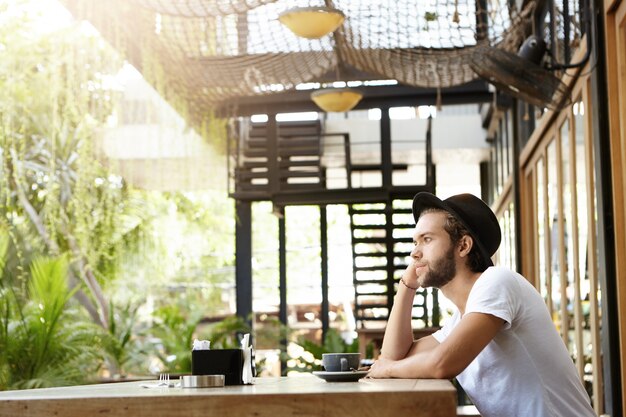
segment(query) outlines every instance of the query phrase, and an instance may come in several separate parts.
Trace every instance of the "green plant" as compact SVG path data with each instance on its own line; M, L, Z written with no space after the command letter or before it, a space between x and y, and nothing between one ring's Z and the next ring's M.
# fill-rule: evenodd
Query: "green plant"
M154 312L155 324L151 331L158 340L158 347L155 353L162 363L165 371L173 373L189 373L191 369L191 353L194 339L200 339L211 340L211 349L231 349L240 347L240 335L250 332L250 328L244 319L237 316L232 316L207 326L198 326L205 314L198 310L189 311L175 304L171 304L160 308Z
M112 376L117 376L124 377L131 373L135 372L140 373L145 372L144 365L147 358L147 353L140 340L143 335L144 330L140 328L140 324L138 320L138 311L141 304L129 302L121 306L117 306L111 301L109 309L110 314L109 317L108 336L105 341L104 346L106 353L109 372Z
M235 315L226 318L212 325L210 325L208 330L209 334L208 340L211 340L211 348L218 349L228 349L239 348L241 347L240 336L251 331L250 327L244 319Z
M102 332L100 328L82 319L79 312L70 308L68 304L74 291L68 289L67 280L68 260L64 256L57 258L37 258L31 263L27 294L23 300L11 288L4 285L5 273L0 280L0 359L0 390L44 387L49 386L70 385L87 381L97 371L102 361L101 348ZM7 238L3 236L0 240L0 258L4 259L7 245Z
M278 349L282 344L291 339L293 330L287 325L281 323L277 316L275 317L262 314L255 323L254 328L254 343L257 349Z
M186 311L175 304L161 307L154 312L155 324L152 330L154 336L158 338L160 347L155 352L162 363L165 371L172 373L189 373L191 370L191 353L192 345L197 326L202 317L202 313L198 311Z
M124 211L121 202L123 191L121 180L114 178L96 158L94 139L112 111L115 98L120 95L104 81L119 70L123 62L96 36L87 34L79 24L55 30L43 30L37 4L27 0L1 2L11 19L0 19L0 153L0 221L9 228L12 242L20 247L16 249L20 263L15 267L26 270L33 256L40 254L55 257L68 253L69 286L80 288L74 293L95 322L107 328L108 304L102 288L104 275L97 268L115 249L120 214ZM24 278L17 274L23 286Z
M424 18L426 21L427 22L432 22L437 20L438 16L436 12L428 12L428 11L424 13Z

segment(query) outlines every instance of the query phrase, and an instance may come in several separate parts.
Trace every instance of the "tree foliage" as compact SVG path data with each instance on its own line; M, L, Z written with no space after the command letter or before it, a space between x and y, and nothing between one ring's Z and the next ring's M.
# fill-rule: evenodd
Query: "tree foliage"
M101 328L81 320L76 320L77 314L75 310L68 308L68 303L74 292L67 287L66 277L68 262L64 256L59 258L37 258L31 263L26 298L21 298L16 296L11 287L7 286L1 269L0 274L0 356L0 390L8 389L36 388L49 386L68 385L84 382L93 375L102 362L101 353L98 347L103 333ZM0 235L0 259L5 259L8 240L7 235Z
M96 158L93 139L111 112L115 93L107 84L107 79L119 69L121 63L96 35L86 35L83 27L76 24L52 31L40 29L36 10L30 2L2 2L7 17L0 20L0 197L0 220L9 232L14 246L16 269L23 271L33 254L42 253L55 257L68 252L70 285L79 288L78 298L91 314L94 320L106 328L108 317L108 303L102 289L102 275L98 270L116 248L116 242L124 232L120 213L124 213L123 186L121 179L110 176ZM21 286L24 291L24 280L20 278Z
M40 2L29 0L0 1L0 232L1 274L0 303L0 389L60 385L83 381L86 376L93 377L106 356L112 374L134 371L147 372L147 346L142 340L156 337L179 339L179 345L168 346L167 352L177 352L182 361L200 317L223 311L229 305L221 292L233 282L233 210L225 195L212 194L200 197L182 193L152 193L131 188L100 161L96 139L108 122L120 94L112 80L122 66L121 58L91 29L79 22L42 29L38 15ZM178 296L190 310L189 316L158 316L156 328L148 328L153 317L141 317L140 304L157 297L157 308ZM191 293L199 282L201 290L180 297L182 288Z

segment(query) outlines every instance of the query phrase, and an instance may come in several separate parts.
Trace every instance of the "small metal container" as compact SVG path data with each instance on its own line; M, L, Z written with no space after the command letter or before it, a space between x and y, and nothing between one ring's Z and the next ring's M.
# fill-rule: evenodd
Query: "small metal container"
M185 375L181 377L181 388L199 388L222 387L225 385L225 375Z

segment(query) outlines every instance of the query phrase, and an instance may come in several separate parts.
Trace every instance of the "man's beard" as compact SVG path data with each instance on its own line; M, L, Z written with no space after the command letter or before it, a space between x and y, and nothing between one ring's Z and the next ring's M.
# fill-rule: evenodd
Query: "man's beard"
M456 274L456 265L454 257L454 245L451 245L448 251L439 259L429 266L428 271L423 278L421 285L423 287L429 287L440 288L450 282Z

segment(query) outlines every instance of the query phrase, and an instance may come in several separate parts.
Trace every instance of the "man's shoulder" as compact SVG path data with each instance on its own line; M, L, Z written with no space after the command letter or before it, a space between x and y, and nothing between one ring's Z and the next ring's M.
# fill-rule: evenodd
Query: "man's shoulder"
M500 285L508 283L513 283L517 282L521 276L516 272L507 267L499 266L491 266L484 271L479 278L483 283L485 285Z
M477 282L478 288L487 289L500 288L495 292L502 292L502 291L528 295L534 294L537 291L530 281L517 272L507 267L497 266L493 266L485 270Z
M508 267L504 266L489 266L483 273L483 275L487 274L488 275L508 275L513 276L518 274L514 271Z

